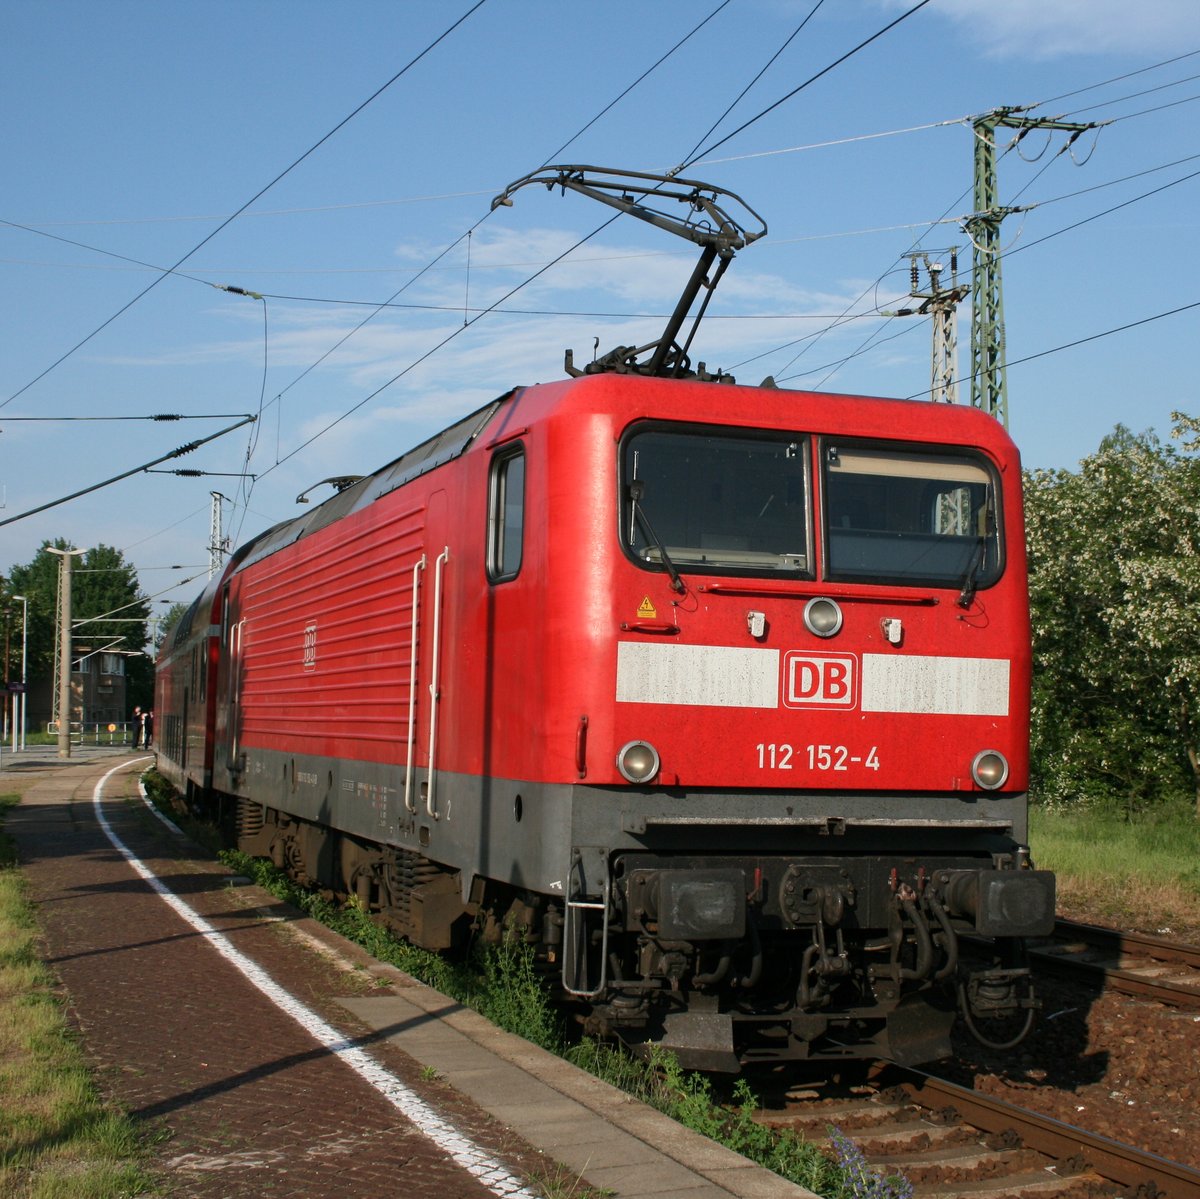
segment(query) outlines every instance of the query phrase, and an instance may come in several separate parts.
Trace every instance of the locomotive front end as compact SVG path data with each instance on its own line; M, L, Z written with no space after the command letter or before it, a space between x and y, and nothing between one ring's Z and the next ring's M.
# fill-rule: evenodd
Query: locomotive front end
M991 417L927 404L625 380L640 404L637 417L614 426L616 508L607 547L579 568L613 606L590 640L596 660L576 753L580 781L571 808L571 865L563 887L561 952L564 989L589 1003L591 1028L672 1048L686 1065L729 1070L751 1060L881 1055L913 1064L946 1056L955 1012L989 1045L1015 1045L1029 1031L1036 1004L1022 941L1050 932L1054 916L1054 876L1032 868L1027 846L1029 640L1018 459L1012 443Z

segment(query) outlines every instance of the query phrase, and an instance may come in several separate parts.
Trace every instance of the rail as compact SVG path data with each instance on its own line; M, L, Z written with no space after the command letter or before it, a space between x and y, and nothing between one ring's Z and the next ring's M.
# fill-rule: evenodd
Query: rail
M844 1077L806 1083L765 1100L755 1119L771 1128L789 1128L818 1143L832 1125L850 1129L872 1168L909 1178L919 1194L935 1196L972 1195L1040 1195L1050 1199L1113 1193L1143 1199L1199 1199L1200 1170L1019 1106L1005 1100L907 1067L878 1061Z
M1102 978L1105 988L1179 1007L1200 1007L1200 948L1153 936L1060 920L1056 922L1053 938L1046 943L1031 945L1030 952L1038 969L1067 977L1085 975Z
M951 1107L968 1123L988 1133L1000 1134L1009 1129L1015 1130L1023 1145L1061 1162L1070 1162L1076 1169L1093 1171L1109 1182L1131 1190L1139 1187L1138 1194L1156 1194L1162 1199L1196 1199L1200 1194L1200 1171L1045 1116L915 1070L903 1069L897 1085L922 1107L935 1110Z

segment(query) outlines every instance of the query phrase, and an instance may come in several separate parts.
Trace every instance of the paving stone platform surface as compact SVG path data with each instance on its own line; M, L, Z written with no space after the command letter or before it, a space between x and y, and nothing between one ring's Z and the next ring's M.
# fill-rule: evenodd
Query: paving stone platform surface
M544 1194L543 1181L558 1178L562 1194L583 1183L626 1199L796 1199L810 1194L673 1122L366 954L257 888L232 879L225 867L157 819L137 795L137 776L151 761L127 749L85 750L62 762L49 750L5 754L0 761L0 791L23 794L6 819L43 931L45 960L62 983L70 1012L105 1094L160 1134L152 1164L166 1194L197 1199L400 1195L433 1199ZM251 963L335 1036L332 1048L271 999L216 946L218 941ZM130 862L130 854L198 917L187 922ZM364 1053L377 1075L374 1085L347 1063ZM450 1129L466 1148L449 1150L428 1129ZM394 1098L400 1093L414 1098L418 1117Z

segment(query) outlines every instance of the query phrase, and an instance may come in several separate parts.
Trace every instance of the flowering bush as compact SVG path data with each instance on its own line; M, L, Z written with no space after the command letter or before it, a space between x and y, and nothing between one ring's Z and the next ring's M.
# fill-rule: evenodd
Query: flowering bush
M850 1138L834 1127L830 1127L829 1131L831 1143L844 1176L841 1193L842 1199L912 1199L914 1193L912 1184L901 1175L883 1175L871 1169L861 1150Z
M1031 739L1034 797L1053 804L1118 802L1129 815L1162 802L1196 801L1200 774L1200 459L1196 455L1200 421L1175 413L1177 445L1163 445L1152 432L1135 435L1120 426L1075 471L1037 470L1025 473L1025 489L1034 661Z

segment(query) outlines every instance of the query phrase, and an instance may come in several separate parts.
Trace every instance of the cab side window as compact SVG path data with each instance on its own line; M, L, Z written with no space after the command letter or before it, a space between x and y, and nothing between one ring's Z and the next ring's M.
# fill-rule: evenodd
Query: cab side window
M487 574L490 582L502 582L517 577L522 560L525 501L525 454L523 445L503 449L492 461L489 486Z

